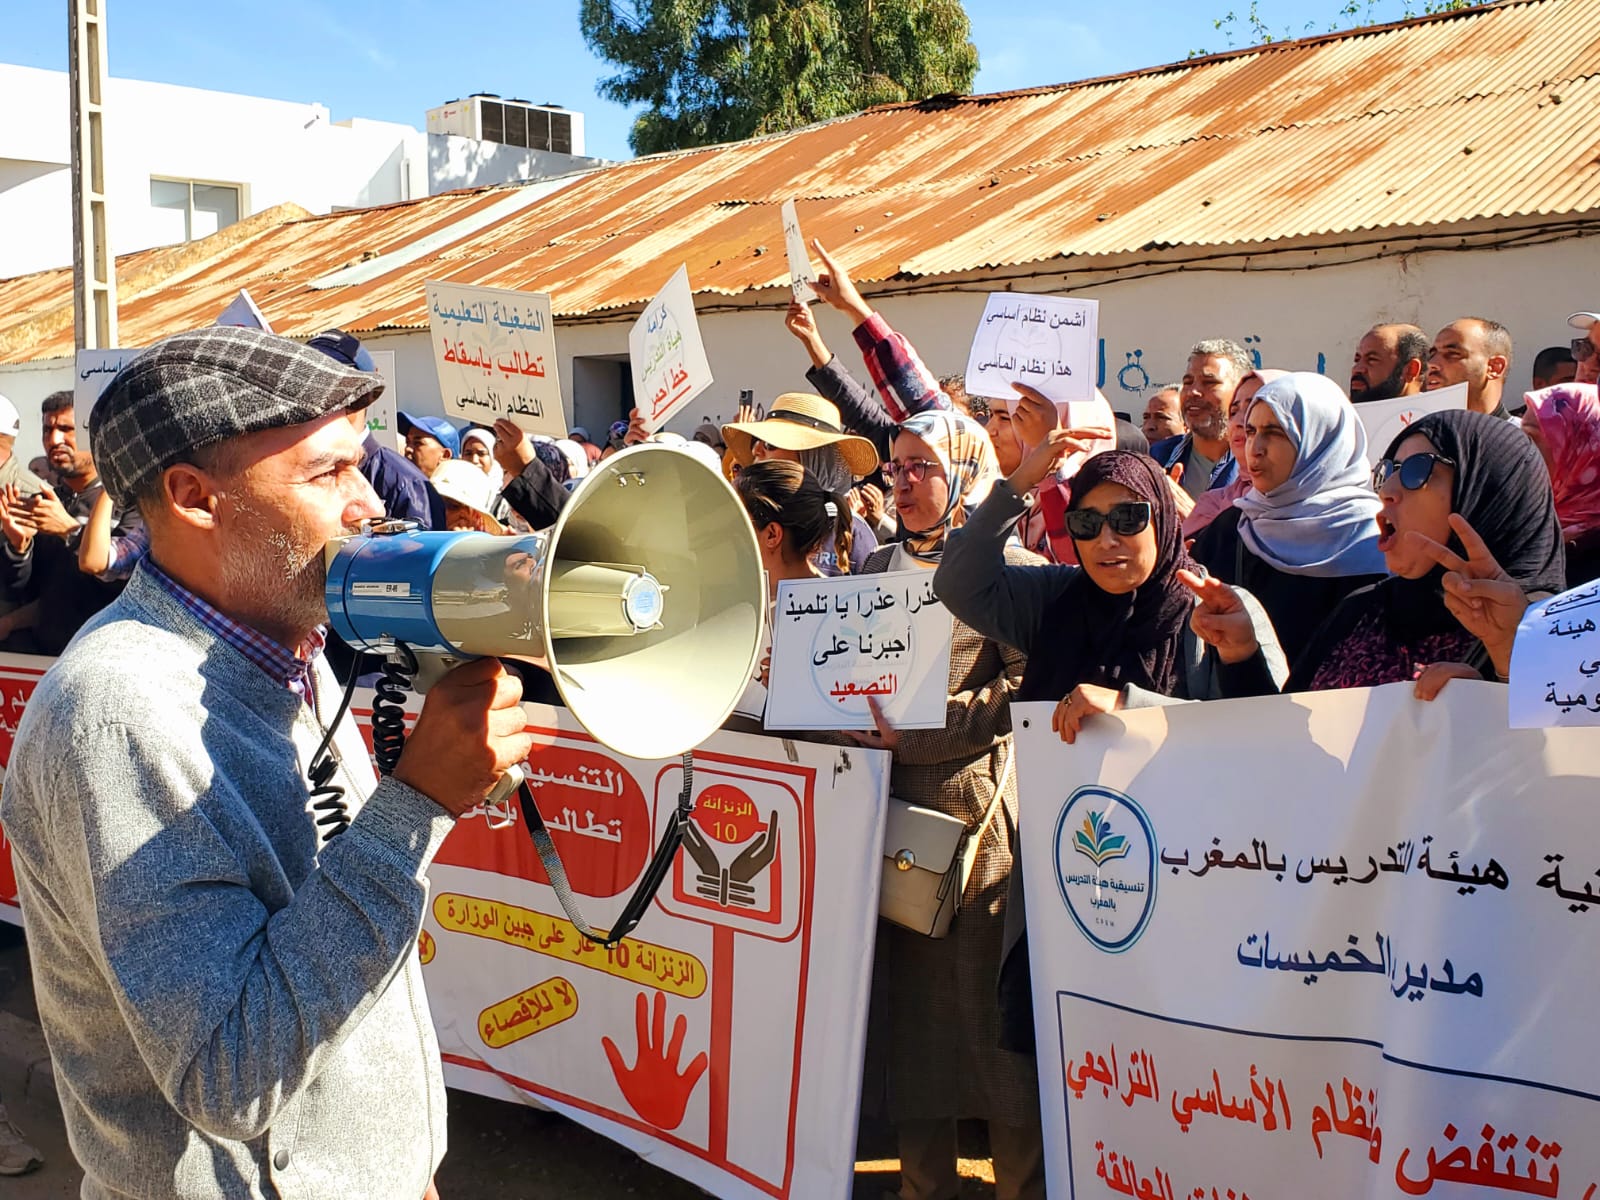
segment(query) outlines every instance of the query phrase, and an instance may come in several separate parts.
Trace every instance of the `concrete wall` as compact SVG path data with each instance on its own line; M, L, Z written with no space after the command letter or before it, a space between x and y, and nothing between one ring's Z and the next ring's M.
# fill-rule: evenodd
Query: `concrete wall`
M174 213L150 205L150 183L153 176L241 186L241 217L290 200L315 212L415 198L427 194L427 155L423 134L407 125L356 119L334 124L323 105L287 102L115 78L108 81L105 124L109 215L113 249L118 254L172 242ZM64 73L0 64L0 109L12 115L0 126L0 244L0 278L71 264L72 256L68 76Z
M1092 297L1100 300L1103 372L1100 385L1117 410L1139 412L1145 390L1180 376L1190 344L1204 337L1227 336L1243 342L1268 367L1323 371L1345 386L1356 341L1378 321L1411 321L1432 333L1457 316L1480 315L1500 320L1511 330L1516 346L1508 393L1517 402L1528 387L1531 361L1538 349L1570 340L1566 314L1600 302L1592 264L1600 260L1600 236L1545 245L1426 253L1310 269L1215 272L1196 270L1088 286L1058 277L1029 280L1025 290ZM670 425L687 436L699 422L732 420L741 389L750 389L762 405L783 391L805 390L806 355L783 327L783 304L768 309L702 313L700 324L717 382ZM626 355L631 316L611 321L559 324L560 370L568 414L596 435L621 412L616 359ZM961 372L984 302L985 284L965 284L966 289L884 298L878 306L890 323L911 339L936 375ZM443 413L428 336L420 330L372 336L369 348L395 350L399 407L420 413ZM0 392L11 397L23 414L22 451L37 454L36 403L46 392L70 385L70 367L59 363L0 367ZM843 317L821 309L818 321L829 343L857 378L868 378Z

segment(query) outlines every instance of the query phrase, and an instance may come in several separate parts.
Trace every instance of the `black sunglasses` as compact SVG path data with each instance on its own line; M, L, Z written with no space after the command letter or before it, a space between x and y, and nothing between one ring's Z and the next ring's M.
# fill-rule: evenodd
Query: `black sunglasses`
M1389 478L1398 475L1402 487L1409 491L1420 489L1428 483L1435 465L1440 464L1452 467L1456 465L1453 459L1431 452L1417 452L1400 461L1389 458L1382 459L1374 466L1372 477L1374 490L1380 490Z
M1581 362L1587 360L1596 353L1596 347L1587 335L1581 338L1573 339L1570 344L1570 349L1575 361Z
M1099 536L1103 527L1109 524L1114 533L1121 536L1137 535L1149 526L1153 512L1149 502L1123 502L1114 505L1105 513L1092 509L1072 509L1065 514L1065 524L1070 537L1076 541L1091 541Z

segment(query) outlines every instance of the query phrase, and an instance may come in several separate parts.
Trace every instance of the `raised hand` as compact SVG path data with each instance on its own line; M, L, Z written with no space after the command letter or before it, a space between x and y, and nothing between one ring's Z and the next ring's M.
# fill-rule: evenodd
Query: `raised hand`
M1073 744L1085 721L1095 714L1115 712L1122 708L1122 695L1120 691L1096 685L1080 684L1059 702L1052 716L1052 728L1066 744Z
M1177 507L1180 519L1185 519L1193 512L1196 502L1182 486L1183 465L1179 463L1174 465L1166 474L1168 487Z
M1503 677L1509 674L1511 652L1519 622L1529 603L1526 593L1500 566L1469 522L1459 514L1452 514L1448 521L1468 554L1465 558L1414 530L1403 535L1421 552L1446 569L1442 580L1445 606L1468 633L1478 638L1489 652L1498 673Z
M1195 634L1215 649L1223 663L1239 663L1257 653L1259 646L1251 616L1235 589L1212 576L1202 577L1190 571L1181 569L1176 572L1178 580L1195 595L1199 603L1191 617L1191 627Z
M786 328L806 349L808 356L816 367L825 366L832 356L819 332L810 305L791 300L785 319Z
M1013 491L1019 496L1025 496L1059 465L1060 461L1069 454L1086 450L1091 446L1094 435L1093 431L1083 431L1060 428L1050 430L1039 443L1031 448L1007 480Z
M647 997L642 991L636 998L637 1057L633 1067L626 1066L618 1048L609 1037L602 1038L603 1049L624 1097L640 1118L659 1129L672 1130L682 1123L689 1097L710 1063L705 1052L699 1053L682 1073L677 1070L687 1029L686 1017L681 1014L676 1017L670 1045L665 1042L666 995L658 990L654 998L653 1019L650 1019Z
M27 511L28 518L36 531L57 536L66 536L78 530L78 521L64 506L53 490L48 488L22 501Z
M847 271L817 240L813 238L812 245L822 263L822 269L812 287L826 303L851 317L858 325L872 316L872 309L867 305L852 281Z
M493 424L495 439L493 453L497 462L509 476L517 476L536 457L531 439L524 431L508 418L499 418Z
M0 529L12 549L19 554L25 552L31 544L35 531L31 516L23 502L17 486L13 484L0 489Z
M868 703L876 728L872 731L850 730L843 731L845 735L866 748L887 750L892 752L897 749L900 738L899 731L887 721L877 697L868 697Z
M1055 404L1035 389L1025 384L1013 382L1012 386L1019 396L1012 417L1013 430L1024 448L1035 447L1044 441L1048 433L1060 426L1060 414Z

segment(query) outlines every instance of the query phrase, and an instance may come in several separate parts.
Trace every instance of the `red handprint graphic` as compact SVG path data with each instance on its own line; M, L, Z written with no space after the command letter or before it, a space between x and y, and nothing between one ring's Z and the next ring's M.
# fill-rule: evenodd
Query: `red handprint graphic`
M637 1059L633 1067L625 1067L621 1052L609 1037L602 1037L602 1045L616 1079L628 1103L643 1120L662 1130L674 1130L683 1120L688 1101L698 1081L707 1069L709 1060L704 1052L699 1053L680 1075L678 1064L687 1030L686 1016L676 1016L670 1045L665 1045L666 995L657 990L654 1001L653 1019L647 1029L647 994L641 991L636 998Z

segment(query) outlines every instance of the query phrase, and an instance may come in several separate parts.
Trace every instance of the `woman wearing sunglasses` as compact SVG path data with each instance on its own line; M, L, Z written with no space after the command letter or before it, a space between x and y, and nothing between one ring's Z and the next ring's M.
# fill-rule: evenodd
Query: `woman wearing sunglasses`
M1468 672L1493 679L1508 673L1511 638L1525 597L1562 591L1565 585L1562 542L1551 490L1534 446L1513 423L1469 410L1451 410L1419 418L1391 443L1372 473L1382 507L1374 523L1390 577L1351 593L1325 621L1294 665L1284 691L1323 690L1417 680L1419 697L1432 698L1446 679ZM1196 627L1231 665L1222 672L1228 695L1266 694L1277 690L1261 671L1251 636L1219 603L1195 619ZM1515 613L1488 611L1478 595L1493 590L1510 593Z
M1317 627L1347 594L1380 578L1385 569L1374 521L1379 505L1371 487L1365 433L1341 387L1322 375L1294 372L1261 387L1244 417L1245 457L1242 464L1254 485L1196 538L1191 553L1216 579L1248 589L1268 612L1285 655L1294 662Z
M889 923L879 924L877 974L887 990L888 1115L895 1124L902 1166L901 1197L942 1200L958 1190L956 1119L986 1119L1000 1195L1045 1197L1037 1074L1032 1056L998 1049L1000 1021L994 986L1002 945L1015 824L1015 773L1004 768L1012 747L1009 704L1023 675L1023 654L956 620L953 625L946 719L943 729L897 731L881 720L875 733L849 735L860 744L892 751L891 794L901 799L959 817L977 831L1002 779L1007 780L1001 812L988 826L949 937L935 940ZM1000 477L994 451L983 426L951 411L925 411L908 418L894 437L888 471L904 541L878 549L866 562L862 573L936 568L953 530L962 526ZM1017 564L1040 561L1019 546L996 547L996 556Z
M1569 587L1600 578L1600 393L1594 384L1567 383L1528 393L1521 426L1541 454L1548 469L1566 551L1566 573Z

